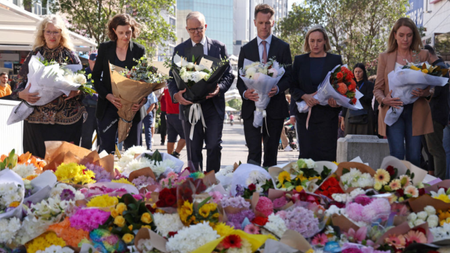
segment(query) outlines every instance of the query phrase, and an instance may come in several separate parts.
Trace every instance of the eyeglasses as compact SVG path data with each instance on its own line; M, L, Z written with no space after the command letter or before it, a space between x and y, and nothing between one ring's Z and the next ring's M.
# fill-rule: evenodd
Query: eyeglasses
M61 34L61 32L59 31L44 31L45 33L45 35L50 36L52 35L57 36Z
M200 28L190 28L187 30L191 33L195 33L196 31L200 33L201 32L202 32L204 28L202 27L198 27Z

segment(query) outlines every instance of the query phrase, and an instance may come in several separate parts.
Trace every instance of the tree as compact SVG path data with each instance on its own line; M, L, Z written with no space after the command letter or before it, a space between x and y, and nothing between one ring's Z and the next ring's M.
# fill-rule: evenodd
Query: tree
M293 59L295 55L303 54L304 37L308 29L311 24L312 15L310 9L294 3L292 6L292 10L288 13L288 16L284 18L277 24L275 28L275 32L280 34L280 38L290 44L290 48Z
M408 0L307 0L304 6L293 6L287 17L282 20L277 28L281 33L281 37L289 43L294 54L304 53L302 49L304 38L309 27L313 24L322 24L325 28L329 37L332 48L332 52L342 55L344 63L347 63L350 67L359 62L364 63L376 68L373 64L378 57L378 54L386 50L386 44L389 33L392 27L398 18L405 16Z
M148 54L154 53L156 49L156 45L164 45L166 41L172 41L176 40L174 32L175 28L165 21L160 13L165 10L172 15L174 11L173 6L176 0L59 0L52 3L50 10L55 13L59 12L66 18L71 25L69 29L91 38L92 38L99 44L108 40L107 31L107 25L109 20L115 15L119 13L127 13L134 17L141 25L141 34L135 41L145 46Z
M242 101L239 97L239 99L237 98L233 98L235 99L232 99L226 102L226 105L239 111L241 110L242 105Z

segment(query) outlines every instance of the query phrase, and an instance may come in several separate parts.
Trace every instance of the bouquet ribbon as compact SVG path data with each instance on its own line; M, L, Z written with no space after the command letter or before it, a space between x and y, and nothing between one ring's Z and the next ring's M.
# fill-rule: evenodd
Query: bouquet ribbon
M265 121L267 135L270 137L268 130L267 119L267 113L265 109L260 108L256 108L255 113L254 111L255 116L254 119L256 118L260 118ZM261 133L263 133L263 129L261 126Z
M193 141L194 127L200 119L202 122L203 128L206 128L206 126L204 118L202 111L201 105L198 103L194 103L190 106L189 111L189 122L191 125L190 133L189 138Z

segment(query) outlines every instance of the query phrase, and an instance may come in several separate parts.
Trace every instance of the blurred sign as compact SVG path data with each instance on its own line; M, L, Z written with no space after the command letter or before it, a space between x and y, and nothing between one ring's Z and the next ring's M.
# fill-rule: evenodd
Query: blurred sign
M423 27L423 18L424 8L424 4L423 0L409 0L409 7L407 7L407 10L406 15L410 17L415 23L418 28Z
M17 62L19 61L19 54L4 53L0 53L0 61L4 61Z

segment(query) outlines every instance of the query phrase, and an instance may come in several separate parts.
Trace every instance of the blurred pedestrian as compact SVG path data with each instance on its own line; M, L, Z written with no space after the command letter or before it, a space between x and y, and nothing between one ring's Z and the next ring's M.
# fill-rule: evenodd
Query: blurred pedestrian
M160 123L159 130L161 138L161 145L165 145L166 136L167 132L167 126L166 128L167 123L166 122L166 104L165 93L163 92L159 97L158 99L160 103L160 112L161 110L160 117Z
M183 149L186 143L185 138L182 122L179 117L179 105L172 102L168 88L164 88L164 97L166 104L166 115L167 119L166 123L167 129L167 153L172 155L179 159L181 150ZM176 149L174 150L175 143L177 142L177 137L180 136Z
M97 120L95 114L98 97L98 94L86 95L82 102L86 109L88 114L86 119L82 126L81 147L91 150L92 146L92 142L94 130L97 130ZM88 60L89 66L85 70L85 74L89 83L92 83L91 75L94 68L97 56L97 53L91 53ZM98 130L97 133L98 136Z
M155 92L153 92L148 95L146 104L144 106L147 114L142 121L144 125L144 131L147 150L152 150L153 135L154 133L151 128L154 126L154 121L155 115L154 110L157 104L157 99L154 93Z
M1 72L0 75L0 97L4 97L10 95L12 92L11 87L8 83L8 74L5 72Z

